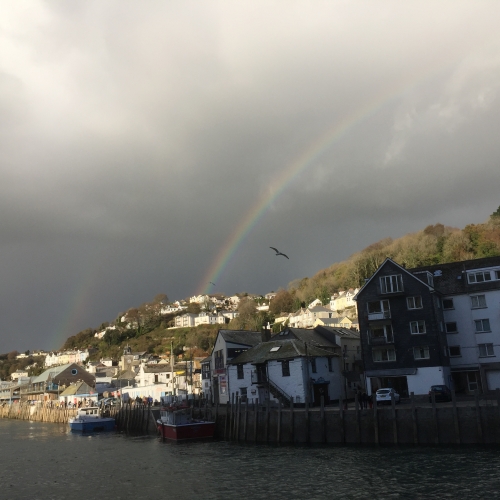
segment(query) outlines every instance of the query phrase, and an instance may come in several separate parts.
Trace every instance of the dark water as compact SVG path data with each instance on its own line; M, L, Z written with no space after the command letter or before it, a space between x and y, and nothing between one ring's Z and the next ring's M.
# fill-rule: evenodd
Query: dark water
M390 498L407 499L448 498L455 499L500 498L500 449L464 448L460 449L440 448L364 448L344 447L310 448L243 446L221 442L201 442L182 444L163 443L151 438L130 438L113 434L85 436L71 434L63 425L0 420L0 499L103 499L177 499L311 499L344 498L351 499Z

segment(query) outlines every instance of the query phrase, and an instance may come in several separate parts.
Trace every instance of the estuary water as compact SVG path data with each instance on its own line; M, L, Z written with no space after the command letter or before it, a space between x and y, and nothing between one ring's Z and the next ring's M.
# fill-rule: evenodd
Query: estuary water
M0 500L93 499L170 499L174 500L195 499L326 499L330 498L355 499L417 499L440 498L459 499L500 498L500 448L392 448L253 446L217 442L163 443L154 438L133 438L113 433L84 436L70 433L66 426L46 423L0 420Z

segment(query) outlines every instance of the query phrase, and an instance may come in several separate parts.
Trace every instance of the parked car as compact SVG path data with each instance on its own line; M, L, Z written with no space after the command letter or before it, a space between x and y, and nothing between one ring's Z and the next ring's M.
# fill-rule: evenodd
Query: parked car
M452 401L451 390L445 385L432 385L429 391L429 402L432 402L432 395L434 392L435 398L436 403L440 401L443 402Z
M99 401L99 405L104 407L105 406L115 406L117 403L117 398L113 397L110 397L102 399Z
M383 389L378 389L376 392L376 402L379 403L386 403L390 404L392 400L392 394L394 394L394 398L396 403L400 403L400 395L392 388L381 388Z

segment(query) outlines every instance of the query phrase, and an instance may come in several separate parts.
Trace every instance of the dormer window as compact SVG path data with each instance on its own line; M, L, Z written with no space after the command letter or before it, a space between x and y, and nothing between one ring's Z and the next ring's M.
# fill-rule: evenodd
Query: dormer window
M491 281L491 272L489 271L477 271L479 272L474 272L468 273L468 282L471 283L480 283L488 281Z
M403 291L403 287L402 274L395 275L385 276L380 277L380 285L381 293L385 294L390 293L395 293Z

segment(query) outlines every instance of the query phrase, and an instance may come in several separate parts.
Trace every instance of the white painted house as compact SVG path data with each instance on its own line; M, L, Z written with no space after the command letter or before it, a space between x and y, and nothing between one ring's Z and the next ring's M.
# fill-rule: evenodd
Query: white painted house
M228 374L231 393L252 403L257 402L263 404L268 400L288 406L291 400L296 404L302 405L306 403L320 406L322 397L325 404L329 404L333 400L338 400L342 392L342 384L341 365L339 355L330 350L308 344L297 339L280 340L278 336L274 336L273 340L261 343L228 362Z
M219 330L215 342L211 355L210 367L211 371L211 379L212 401L224 404L228 402L230 398L230 388L227 371L227 363L232 359L251 347L256 345L262 341L262 333L257 331L237 330Z

